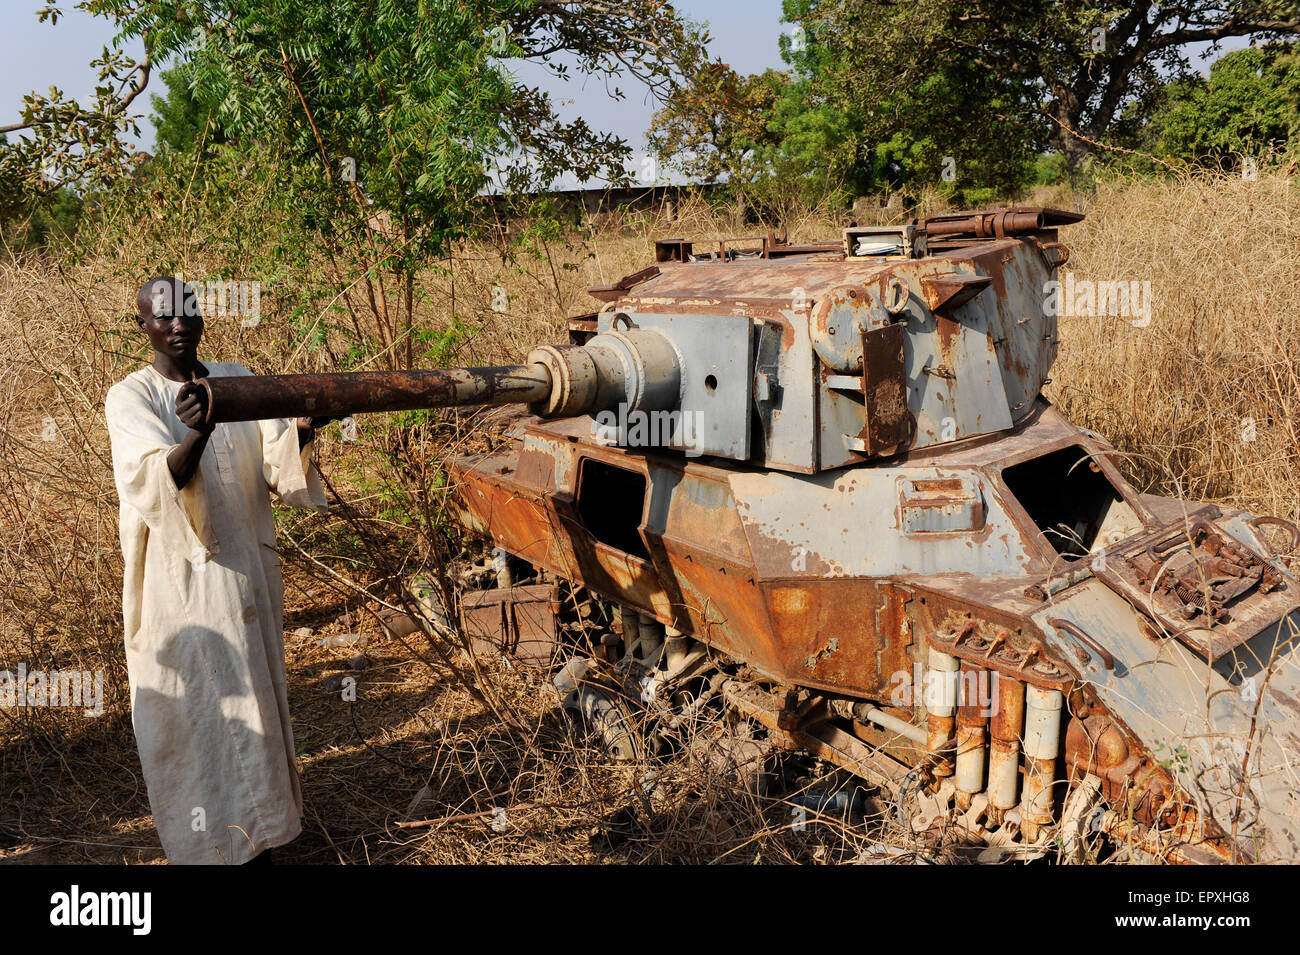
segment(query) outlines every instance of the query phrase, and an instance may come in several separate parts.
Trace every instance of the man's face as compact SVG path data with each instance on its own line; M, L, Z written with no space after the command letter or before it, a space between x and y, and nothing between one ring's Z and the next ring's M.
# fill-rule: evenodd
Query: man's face
M179 363L189 363L195 360L204 325L193 290L187 285L170 280L158 280L151 284L138 300L139 309L138 324L147 333L154 351L166 355Z

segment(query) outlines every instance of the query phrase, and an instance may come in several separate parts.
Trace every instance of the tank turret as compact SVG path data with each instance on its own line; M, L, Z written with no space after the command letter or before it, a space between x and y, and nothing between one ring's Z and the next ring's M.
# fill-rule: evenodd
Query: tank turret
M594 435L616 443L720 457L771 469L808 473L1006 430L1028 414L1056 355L1056 318L1044 303L1055 268L1067 257L1054 228L1082 217L1054 210L1023 209L921 219L903 227L847 228L841 241L805 247L765 240L759 250L727 245L700 254L687 241L658 242L657 264L595 294L608 300L599 312L579 322L584 344L536 347L518 367L205 380L213 422L301 414L329 415L454 405L521 402L542 418L591 416Z

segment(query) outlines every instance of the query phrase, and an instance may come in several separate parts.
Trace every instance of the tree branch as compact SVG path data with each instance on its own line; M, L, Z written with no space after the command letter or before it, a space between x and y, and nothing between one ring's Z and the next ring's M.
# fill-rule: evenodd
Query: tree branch
M124 112L131 104L147 87L151 74L151 58L147 55L123 80L123 84L132 76L138 74L138 81L132 83L131 89L117 101L110 111L103 113L81 112L69 121L61 119L56 122L67 125L77 122L89 123L102 118L111 118ZM55 124L55 119L28 121L0 127L0 135L36 127Z

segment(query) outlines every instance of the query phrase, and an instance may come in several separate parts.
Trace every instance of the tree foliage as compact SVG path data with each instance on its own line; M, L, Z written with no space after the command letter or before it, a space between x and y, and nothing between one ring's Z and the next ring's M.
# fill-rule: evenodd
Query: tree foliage
M833 124L824 115L817 126L842 132L837 161L861 187L900 177L911 184L951 181L956 192L969 196L980 191L1013 192L1029 179L1036 158L1046 147L1061 153L1072 170L1120 126L1126 109L1145 101L1166 82L1195 76L1188 45L1245 36L1267 39L1300 33L1300 5L1292 0L1074 0L1022 2L1012 0L785 0L785 18L800 27L801 50L793 51L793 62L810 80L801 92L812 111L839 117Z
M225 141L226 137L220 125L212 121L212 107L201 100L198 92L191 88L187 71L183 65L160 72L160 77L167 91L165 96L151 95L152 112L151 118L155 131L156 148L165 148L177 152L191 152L200 142L217 143Z
M685 62L697 59L705 34L661 0L571 0L80 0L77 7L112 19L120 28L119 39L143 38L147 58L131 72L115 58L100 67L107 75L137 78L129 92L114 98L106 82L89 108L58 97L30 97L20 125L29 133L21 146L0 147L0 172L32 198L46 189L47 169L56 168L59 180L91 186L129 168L122 158L131 105L155 63L177 62L174 83L186 85L245 164L274 169L276 197L300 240L333 263L343 288L356 273L388 362L410 361L413 354L412 318L419 271L469 231L484 209L484 194L547 181L559 175L622 177L629 150L624 142L578 120L561 120L547 91L525 84L511 71L512 61L538 61L555 76L593 75L618 97L621 83L638 82L663 96L669 92ZM42 16L58 19L52 0Z
M660 158L700 182L714 182L725 179L734 183L743 183L753 179L761 154L777 144L770 122L773 108L788 79L785 74L772 70L743 77L728 65L716 59L693 69L688 82L674 91L653 118L647 141Z
M88 64L97 77L90 104L84 105L52 85L46 94L30 93L23 98L18 120L0 127L0 217L11 219L31 212L35 202L49 203L69 186L85 191L103 187L133 170L142 160L130 139L139 136L138 115L131 111L132 104L145 89L151 76L152 62L148 55L138 63L119 49L106 48ZM62 13L53 0L46 0L46 6L37 12L38 20L56 25ZM76 5L91 12L96 4L88 0Z
M1162 93L1160 106L1150 118L1144 144L1157 155L1167 159L1235 165L1243 155L1260 156L1300 145L1300 52L1291 44L1271 44L1229 52L1212 65L1208 78L1198 77L1170 84Z

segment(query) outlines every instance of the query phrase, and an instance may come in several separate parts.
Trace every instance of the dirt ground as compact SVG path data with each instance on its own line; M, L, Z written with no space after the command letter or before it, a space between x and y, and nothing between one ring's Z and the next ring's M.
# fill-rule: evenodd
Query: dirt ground
M523 779L512 779L491 736L495 720L440 667L421 661L430 657L427 639L415 633L404 646L369 632L363 670L348 666L358 647L324 648L317 640L340 631L345 608L318 604L290 582L286 589L286 646L290 699L305 806L304 831L281 855L289 863L394 863L423 861L447 841L425 829L398 829L415 795L430 782L433 789L414 814L419 818L449 816L483 809L469 779L446 772L448 762L467 758L479 770L476 780L509 807ZM22 782L0 799L0 861L14 863L165 863L153 825L139 764L134 758L133 733L124 707L114 707L103 718L86 720L63 740L50 739L10 777ZM466 821L453 826L466 862L488 849L494 835L489 820ZM526 843L535 838L537 812L519 819L517 835ZM356 677L356 703L344 702L338 684L344 675ZM565 728L541 720L539 737L565 739ZM563 837L562 828L546 824L548 842ZM302 628L311 628L311 636L294 636Z
M286 644L290 697L305 806L303 834L276 856L283 864L538 863L831 861L853 856L866 844L870 823L863 817L821 819L815 811L807 827L791 827L789 804L781 797L758 798L715 767L684 753L664 764L620 763L607 759L560 710L548 675L497 659L478 661L525 728L515 732L471 696L432 652L428 638L418 632L401 641L384 639L341 604L323 604L290 575L286 583ZM114 706L97 720L69 716L65 731L32 743L0 738L0 770L18 786L0 795L0 864L163 864L125 706ZM364 647L319 647L323 637L359 628L369 641ZM339 684L344 676L356 677L356 702L344 702ZM439 821L405 828L403 821Z

